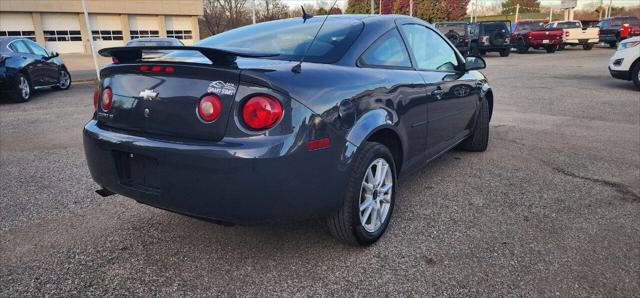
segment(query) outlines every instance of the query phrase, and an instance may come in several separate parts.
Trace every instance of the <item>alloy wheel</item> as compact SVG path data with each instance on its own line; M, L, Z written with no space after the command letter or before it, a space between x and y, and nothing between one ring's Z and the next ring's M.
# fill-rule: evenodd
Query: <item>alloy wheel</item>
M60 81L58 84L59 88L64 89L68 88L68 87L70 84L70 77L67 71L63 70L61 70L60 73Z
M28 99L30 94L30 88L29 83L25 77L21 75L19 85L20 93L23 99Z
M393 174L387 161L382 158L378 158L371 163L368 168L363 179L360 195L359 210L359 216L361 224L366 231L372 233L377 231L383 225L389 214L390 207L393 188Z

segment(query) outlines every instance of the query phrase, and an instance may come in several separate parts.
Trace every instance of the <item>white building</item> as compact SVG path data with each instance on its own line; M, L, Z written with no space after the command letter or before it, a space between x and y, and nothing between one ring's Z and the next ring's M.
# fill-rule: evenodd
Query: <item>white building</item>
M175 37L187 45L199 40L198 19L203 13L202 0L86 0L91 30L86 29L81 0L0 0L0 36L26 36L52 50L62 53L90 53L89 38L93 38L98 48L117 46L121 46L131 39L142 37Z

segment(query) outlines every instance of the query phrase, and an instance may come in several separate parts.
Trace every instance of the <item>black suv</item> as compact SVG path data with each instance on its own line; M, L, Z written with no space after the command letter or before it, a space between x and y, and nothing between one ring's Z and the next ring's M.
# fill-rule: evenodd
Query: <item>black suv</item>
M471 55L477 56L484 55L488 52L499 52L502 57L509 56L511 47L509 39L509 35L510 21L483 21L478 23L455 22L446 22L436 23L435 26L439 31L449 39L464 56Z
M471 36L469 52L473 55L483 55L489 52L499 52L502 57L509 56L511 48L509 37L510 33L509 29L511 24L510 21L484 21L470 24L469 28Z
M469 32L469 23L463 22L443 22L439 23L436 23L435 26L441 33L447 37L456 48L465 56L467 56L469 52L469 43L470 39Z

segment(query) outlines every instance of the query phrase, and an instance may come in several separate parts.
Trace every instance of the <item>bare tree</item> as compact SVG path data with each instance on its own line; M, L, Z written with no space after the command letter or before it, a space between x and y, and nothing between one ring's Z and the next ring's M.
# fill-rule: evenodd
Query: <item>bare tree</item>
M200 20L200 24L202 28L206 29L208 35L213 35L217 34L226 30L226 19L225 14L222 8L219 4L217 0L204 0L204 11L203 16Z
M227 29L235 28L248 23L247 20L248 20L246 8L246 4L247 0L215 0L222 9L227 19Z
M259 21L267 21L281 19L289 17L289 9L287 5L281 0L256 0L257 4L257 8L258 18Z

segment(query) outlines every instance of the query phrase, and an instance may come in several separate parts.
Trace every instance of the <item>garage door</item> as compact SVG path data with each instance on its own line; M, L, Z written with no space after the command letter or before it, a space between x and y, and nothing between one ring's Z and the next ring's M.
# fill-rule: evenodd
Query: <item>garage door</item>
M35 41L35 34L32 17L31 13L16 13L0 12L0 36L24 36Z
M159 37L159 19L155 16L141 16L133 15L129 17L130 35L131 39L147 37Z
M108 47L124 46L123 35L119 15L98 14L99 15L90 15L90 21L92 36L96 48L100 49Z
M186 45L190 45L194 42L193 38L193 34L191 18L189 17L167 16L165 19L167 33L167 37L176 38L180 40Z
M68 13L43 13L41 17L46 48L61 53L80 53L84 52L84 48L81 34L78 14Z

